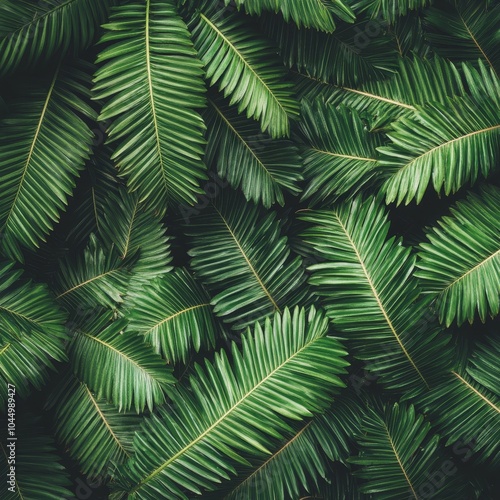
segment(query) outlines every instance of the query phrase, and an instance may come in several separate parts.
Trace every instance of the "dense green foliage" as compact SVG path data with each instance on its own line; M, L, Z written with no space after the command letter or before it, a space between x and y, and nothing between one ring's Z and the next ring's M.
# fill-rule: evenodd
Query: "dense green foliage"
M488 500L498 496L500 459L500 3L485 0L0 0L0 301L1 499L54 500L81 498L195 500L415 499Z

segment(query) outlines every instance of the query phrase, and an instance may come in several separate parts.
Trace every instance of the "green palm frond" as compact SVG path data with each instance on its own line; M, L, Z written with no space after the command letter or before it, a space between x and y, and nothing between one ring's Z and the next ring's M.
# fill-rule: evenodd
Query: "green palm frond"
M60 361L66 359L62 342L66 339L64 324L65 316L59 309L48 291L46 286L25 281L21 281L22 271L13 269L13 263L1 262L0 267L0 377L3 387L0 393L2 408L6 408L6 388L8 383L14 385L19 396L24 397L29 394L30 383L39 390L47 379L47 368L53 369L53 361Z
M223 18L222 12L209 17L201 12L192 27L193 39L198 55L205 65L206 76L212 86L216 84L225 97L230 97L230 104L238 104L238 112L245 111L248 118L254 118L259 121L263 132L268 131L272 137L276 138L290 135L290 119L298 116L298 104L293 96L293 85L285 80L286 72L280 63L271 44L257 32L253 33L236 13Z
M309 98L322 97L326 102L336 105L342 104L354 109L361 113L370 117L371 128L390 128L393 121L400 117L407 116L413 116L418 105L436 101L444 103L449 96L464 95L465 89L458 69L451 63L438 57L430 59L422 59L414 57L399 60L399 67L394 75L390 79L369 82L353 87L332 85L325 81L301 76L296 77L297 91L300 96Z
M486 97L481 100L465 97L458 97L443 104L437 102L420 107L413 117L403 118L393 124L393 131L387 133L392 142L386 146L379 147L381 168L385 170L387 177L382 187L387 202L408 203L413 200L420 203L430 183L438 194L442 189L446 195L455 192L467 182L475 182L480 176L487 177L489 173L497 164L500 158L500 120L498 111L493 102Z
M401 57L409 57L413 55L423 58L428 57L431 52L431 48L425 37L423 25L423 18L409 14L397 18L394 24L389 28L389 35L393 40L398 52Z
M291 313L286 309L282 315L276 313L272 321L267 319L263 330L256 322L254 334L243 335L241 352L234 343L231 351L233 360L232 367L224 350L217 354L213 363L206 361L204 368L196 366L196 374L190 378L190 391L180 387L172 396L177 408L169 414L163 409L149 420L134 442L135 456L117 475L116 490L143 499L156 499L159 490L167 497L187 499L188 492L199 493L204 489L212 490L215 484L234 475L234 463L249 464L244 457L249 454L263 458L272 454L269 448L272 442L294 431L286 419L299 421L323 410L328 404L335 388L343 385L338 376L347 364L342 358L346 353L336 339L327 336L328 320L313 308L307 313L297 308Z
M28 0L4 0L0 5L0 77L10 74L20 68L24 70L39 66L46 62L61 59L68 53L76 54L90 45L100 24L105 21L110 5L114 4L115 0L46 0L42 1Z
M473 457L477 463L489 464L493 470L500 465L500 393L499 389L500 371L498 364L498 358L493 357L500 351L500 343L497 336L487 340L476 348L472 357L465 368L460 367L450 373L445 382L431 392L422 403L422 407L429 415L433 423L446 437L446 445L452 445L462 451L461 455L467 454L467 459Z
M209 106L204 116L208 129L207 139L208 143L205 159L208 165L215 161L219 176L228 180L232 187L241 188L247 200L252 200L256 203L261 202L267 209L276 202L284 206L283 189L295 195L301 191L297 183L303 179L301 173L302 165L296 146L289 140L273 140L266 134L261 133L258 124L238 114L234 108L229 106L221 99L209 99Z
M308 267L312 274L309 282L316 287L329 316L338 330L343 333L355 349L354 355L367 363L367 370L375 374L386 389L398 391L406 397L413 397L435 385L444 375L449 361L448 335L441 333L425 302L419 301L420 291L417 280L412 277L416 257L395 238L388 239L389 225L386 212L377 200L368 198L364 203L359 196L351 202L337 206L330 210L304 211L300 218L312 225L303 233L303 240L325 261Z
M287 24L273 16L267 16L260 21L263 29L267 36L276 43L280 50L280 54L286 66L308 76L340 86L354 86L370 80L382 80L391 76L393 71L397 68L397 53L391 39L387 37L368 37L365 33L371 20L358 21L355 27L345 26L337 30L332 34L321 33L314 30L300 29L293 25ZM383 27L377 26L379 33L383 32Z
M169 246L169 239L165 233L165 229L160 220L150 210L146 210L140 203L137 193L128 193L125 188L121 188L115 193L108 193L102 209L102 218L99 222L99 233L104 244L110 249L115 248L122 260L138 254L131 269L132 276L128 288L133 291L136 287L172 270L170 263L172 259Z
M70 373L65 373L65 376L51 394L47 402L47 409L55 413L55 433L58 440L62 442L73 458L79 462L83 474L93 478L104 474L109 475L115 466L126 461L132 454L132 443L135 430L139 429L142 417L132 413L118 412L116 407L99 398L91 391L87 385Z
M80 311L84 309L91 309L102 306L113 308L123 301L123 297L127 291L131 274L130 268L134 261L122 260L118 252L114 250L105 252L102 245L95 236L91 234L89 242L82 255L75 258L69 256L61 262L54 289L56 297L65 308L70 311Z
M199 285L189 273L183 269L176 270L156 279L136 290L132 290L124 304L125 311L130 322L128 329L142 336L146 342L152 346L155 352L161 354L167 361L175 363L181 362L186 363L189 353L192 348L197 352L202 348L207 349L214 346L218 327L213 315L209 297L205 290Z
M370 408L366 412L362 422L358 441L360 446L359 456L350 458L351 462L362 467L356 474L364 481L360 488L362 492L374 495L380 499L394 499L411 498L417 500L428 494L430 484L437 498L451 500L456 498L459 483L455 474L440 483L430 482L429 475L435 471L439 471L442 466L444 459L438 448L439 435L431 433L431 424L417 413L412 405L408 406L397 404L387 407L382 415ZM451 467L457 469L454 464L449 460Z
M48 77L27 84L24 88L29 97L9 103L9 112L0 122L0 133L2 140L0 147L0 230L3 235L0 247L7 256L19 260L23 259L20 246L35 248L53 228L53 223L58 221L60 211L64 209L75 184L75 180L89 155L92 136L92 132L80 115L94 119L95 113L84 100L89 98L89 87L88 65L82 63L77 66L58 66Z
M299 303L307 290L304 286L305 276L301 258L291 254L286 237L281 236L279 223L274 212L264 214L260 208L250 203L245 203L243 198L234 193L225 190L198 215L192 218L192 222L185 229L192 242L189 254L192 258L191 264L196 276L206 285L213 298L214 312L232 325L234 329L241 329L287 306L291 307Z
M345 460L349 455L349 442L359 428L362 409L351 399L342 397L335 400L331 408L310 420L297 426L295 434L284 442L271 456L252 468L241 468L237 479L221 492L216 493L220 499L223 492L225 500L247 500L299 498L302 489L310 493L318 488L320 478L326 479L329 471L329 461Z
M421 279L424 292L437 296L437 308L442 322L449 326L455 319L460 326L467 319L471 324L477 312L483 323L488 315L493 316L498 315L500 307L500 189L490 185L476 194L471 193L465 201L458 202L451 210L451 215L443 217L434 228L430 229L427 234L428 242L420 244L419 260L417 264L419 271L415 274Z
M39 417L35 417L30 414L22 414L15 417L18 437L17 441L1 441L0 446L0 472L3 478L0 487L0 495L1 499L32 500L52 500L64 498L71 498L72 494L70 490L71 484L68 472L61 463L61 458L57 455L54 441L41 424ZM14 470L14 490L10 489L8 472L10 472L12 466ZM7 422L3 420L1 422L4 429L7 429ZM12 456L10 446L13 442L15 446Z
M299 126L300 137L304 143L300 151L304 161L304 175L308 183L302 196L302 200L310 200L310 205L329 204L344 195L353 196L363 189L370 185L379 174L376 147L380 145L380 141L375 134L370 134L366 129L358 113L343 106L337 107L317 101L310 103L304 100L302 110L302 120Z
M98 234L100 220L102 219L107 198L116 194L120 185L114 165L110 159L112 152L108 146L97 148L81 176L85 189L76 189L74 197L68 208L69 214L74 214L75 224L68 231L67 238L70 248L81 247L85 246L91 233Z
M323 2L319 0L289 0L285 2L281 2L278 0L235 0L236 6L243 7L248 14L260 14L265 11L280 12L286 21L292 20L299 27L312 28L331 33L336 29L335 17L347 22L352 22L356 19L354 13L350 8L349 3L342 0L333 0L330 2ZM230 1L225 0L226 4Z
M447 5L437 5L427 10L425 15L425 19L429 26L429 30L426 36L436 52L442 56L452 60L476 62L480 59L489 66L500 76L500 5L496 4L486 8L483 2L472 2L465 0L455 0Z
M173 0L147 0L143 2L127 3L114 10L101 41L108 44L99 54L97 62L102 64L95 74L95 90L96 98L106 101L99 117L102 121L111 120L108 130L108 142L116 145L113 156L122 175L127 178L128 187L133 191L138 191L140 202L147 200L148 204L160 213L165 213L167 200L195 202L195 193L200 193L199 180L206 178L204 165L201 161L204 125L196 109L205 105L201 63L197 59L186 26L176 12Z
M127 320L122 318L111 322L112 313L105 312L101 314L96 313L95 317L76 328L73 339L69 347L69 357L73 367L79 378L83 381L96 393L98 398L103 398L117 406L120 411L127 411L134 407L137 413L142 412L146 407L152 410L155 405L165 402L165 389L175 382L170 369L161 358L144 341L142 337L134 332L126 331ZM88 359L94 360L89 364Z
M425 7L432 3L432 0L354 0L354 5L351 7L357 12L365 12L373 19L377 19L379 23L385 21L392 24L397 21L399 17L407 14L408 12L424 8Z

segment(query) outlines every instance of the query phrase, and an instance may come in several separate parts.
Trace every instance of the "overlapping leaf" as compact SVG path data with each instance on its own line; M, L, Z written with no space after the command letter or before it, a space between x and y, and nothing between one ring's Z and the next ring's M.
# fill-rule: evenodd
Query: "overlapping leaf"
M276 202L284 206L283 190L296 194L300 191L298 183L302 178L301 171L302 167L301 162L297 149L290 140L272 140L268 135L261 132L258 124L238 114L235 109L229 106L221 99L210 99L208 109L204 116L208 129L206 159L208 164L215 160L219 176L226 178L234 188L240 187L248 200L252 200L256 203L261 202L267 209Z
M191 238L192 244L189 254L192 258L191 265L196 274L207 287L213 298L214 312L228 322L236 329L241 329L285 307L299 304L307 291L304 286L305 278L301 258L292 256L285 237L281 236L279 223L274 212L265 214L256 206L250 203L245 203L241 196L226 190L216 198L198 215L192 218L191 224L186 227L186 232Z
M212 85L216 84L225 97L230 97L230 104L238 104L238 112L246 111L246 116L259 120L263 132L268 131L273 138L288 136L290 131L289 119L298 116L298 105L293 96L293 86L285 80L286 74L269 42L257 32L252 32L241 17L236 14L223 17L222 12L211 16L200 13L196 23L193 21L192 29L194 44L205 66L206 76Z
M104 121L112 121L108 128L109 140L115 147L114 156L121 173L126 178L130 189L138 192L140 202L145 201L158 212L164 213L169 200L195 202L195 193L200 192L199 181L205 178L205 168L201 160L204 128L203 122L196 109L205 105L201 63L197 58L185 24L176 12L173 0L147 0L143 2L133 2L116 8L100 42L109 44L99 54L97 62L102 64L95 76L95 97L106 101L99 118Z
M0 148L0 227L3 237L0 243L1 250L9 257L22 260L21 245L34 249L53 227L54 222L58 221L60 212L64 209L75 184L75 180L89 155L92 136L92 132L82 117L93 118L95 113L85 100L89 97L89 87L88 65L82 63L77 66L59 66L51 72L49 77L31 82L24 87L27 96L10 103L9 112L0 122L0 133L2 137Z
M500 308L500 189L492 186L482 190L477 194L470 194L465 201L459 202L451 210L451 215L439 220L437 225L427 232L428 242L422 243L418 264L419 270L416 274L421 280L425 292L437 296L437 308L442 322L449 326L455 319L460 326L465 320L472 322L477 312L483 323L488 315L493 316L498 315Z
M291 313L286 309L282 315L277 313L272 321L267 320L263 330L257 323L253 334L243 335L241 352L234 343L231 351L233 360L232 366L224 350L218 353L212 363L206 360L204 368L196 366L196 374L190 378L190 391L181 387L172 396L176 407L169 413L165 410L148 420L134 442L135 455L117 476L115 490L143 499L156 499L159 490L164 496L187 499L189 494L213 489L216 483L233 475L235 463L249 464L244 457L249 455L264 458L273 454L269 449L270 442L294 431L286 420L301 420L323 410L327 406L334 388L343 385L338 376L347 364L342 358L346 353L336 339L326 336L328 325L326 318L312 308L308 313L297 308Z
M419 301L420 291L417 280L411 276L415 265L415 257L411 255L411 251L394 238L388 239L389 225L386 212L374 198L364 201L360 197L329 210L303 212L300 218L312 225L303 233L303 239L323 261L308 267L312 274L310 283L316 286L328 313L336 326L355 347L355 355L367 363L367 370L373 373L387 389L396 390L408 398L424 392L437 383L445 374L449 361L448 336L441 332L425 302Z
M165 389L174 382L170 367L144 342L142 337L134 332L124 331L127 324L125 318L110 322L110 312L100 314L96 313L96 317L78 327L69 348L69 357L76 374L96 393L98 398L103 398L111 402L121 410L129 411L133 406L138 414L146 408L152 410L155 404L162 404L165 400ZM89 359L94 360L90 364Z

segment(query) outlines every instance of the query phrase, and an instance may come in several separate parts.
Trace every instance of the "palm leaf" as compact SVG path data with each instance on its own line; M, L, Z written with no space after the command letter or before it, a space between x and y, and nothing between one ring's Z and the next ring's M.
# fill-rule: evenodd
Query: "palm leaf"
M17 441L1 441L0 446L0 471L4 479L1 483L0 490L0 495L2 499L35 500L53 500L71 497L69 474L61 464L61 459L56 453L56 448L52 437L48 434L40 423L40 418L30 415L21 414L16 417L17 432L19 437ZM10 489L8 472L10 472L12 466L14 470L14 488ZM10 447L11 443L15 443L14 454L15 459L13 462ZM7 428L6 422L2 421L3 427Z
M354 195L371 184L378 175L376 146L381 143L374 134L370 134L365 128L357 112L342 106L338 108L318 100L312 103L304 101L302 111L302 120L299 126L300 136L305 144L300 150L305 164L304 175L308 183L302 196L302 200L310 200L310 205L330 204L343 195Z
M47 378L46 368L53 368L53 361L60 361L66 358L62 341L66 339L64 326L65 316L59 309L45 286L21 281L22 271L14 270L12 263L2 262L0 268L0 378L5 389L8 383L14 385L19 396L24 397L28 395L30 384L40 390ZM2 408L6 408L6 389L0 392Z
M387 407L382 415L370 409L366 412L362 422L358 441L361 449L359 456L349 459L353 463L363 467L356 474L365 481L360 488L363 493L372 494L381 499L422 498L429 490L429 483L440 499L455 499L460 483L455 475L440 483L430 483L429 474L440 469L444 460L438 449L439 436L430 432L430 423L425 421L423 416L416 413L412 405L408 406L397 404Z
M285 237L280 236L280 226L275 213L271 212L265 215L257 206L247 203L235 194L226 190L198 215L192 218L192 223L186 227L186 232L191 238L192 244L188 254L192 257L191 264L196 276L206 285L213 298L214 312L232 325L234 329L240 329L282 309L286 304L290 307L299 303L307 290L303 286L305 279L301 258L292 256Z
M196 23L194 17L192 30L194 43L199 55L205 66L206 76L212 86L216 84L225 97L230 96L230 104L238 104L238 112L245 111L248 118L252 117L259 121L263 132L269 131L270 135L275 138L289 135L290 128L289 119L298 116L298 105L292 94L293 88L291 84L285 81L285 68L281 67L274 50L267 40L258 33L252 32L242 18L235 14L224 17L222 11L210 17L200 13Z
M425 292L437 297L437 307L441 320L448 326L456 319L459 326L466 320L472 322L477 311L483 323L488 315L494 316L498 314L500 309L500 189L491 186L482 190L477 194L470 194L465 201L459 202L451 210L451 216L445 216L427 233L428 243L421 243L418 264L419 270L416 274L421 280Z
M207 164L216 163L218 175L228 180L232 187L241 188L247 200L252 200L256 203L261 202L267 209L276 202L284 206L283 190L296 194L301 191L297 184L302 178L301 171L302 165L297 149L290 140L273 140L267 135L260 132L259 126L255 123L238 114L235 109L227 105L221 98L209 100L209 106L204 116L208 129L206 158Z
M243 6L245 10L248 14L260 14L264 11L274 11L276 14L279 10L286 21L292 20L299 27L313 28L327 32L333 32L336 27L334 16L338 17L347 22L354 22L355 16L349 5L349 2L338 0L333 0L330 2L324 2L317 0L290 0L285 2L281 2L277 0L234 0L237 7ZM230 1L225 0L226 4Z
M226 500L258 500L262 498L284 499L289 498L299 498L302 489L309 492L318 489L319 480L328 478L329 467L328 460L345 460L349 454L349 444L351 436L359 429L361 410L352 399L344 398L336 399L330 409L308 421L297 426L295 434L287 440L266 460L251 468L242 468L234 486L230 485L223 490ZM219 498L222 492L218 492Z
M330 210L316 211L306 211L300 218L313 226L302 234L304 240L324 262L312 265L308 268L312 273L309 283L315 285L330 318L355 348L355 356L367 363L367 370L374 373L386 389L405 393L405 397L413 397L437 383L445 375L449 357L449 350L446 346L450 337L442 334L424 302L418 300L420 291L417 281L412 276L416 260L411 251L393 238L387 239L389 228L386 212L374 198L363 201L358 197L351 202L337 206Z
M169 265L172 259L169 246L169 239L165 233L165 229L161 222L150 210L146 210L139 202L139 196L135 193L130 194L123 187L115 193L108 193L102 212L102 218L99 222L99 232L104 243L109 249L116 248L122 259L139 254L131 269L132 275L128 289L133 290L138 286L166 273L173 268Z
M106 19L110 5L114 4L115 0L46 0L42 2L33 0L4 0L0 5L0 77L10 74L21 67L25 70L62 58L68 53L75 55L81 50L87 48L93 40L95 32Z
M322 314L311 309L308 315L297 307L292 314L287 309L282 316L277 313L272 322L267 319L264 330L256 323L254 335L244 335L242 353L232 344L233 368L223 350L217 354L213 364L206 360L204 369L198 366L190 381L191 392L181 388L172 398L179 408L168 416L165 409L148 421L134 443L135 457L120 472L116 482L116 489L142 499L156 499L160 490L164 496L187 499L187 492L200 493L202 489L212 490L216 483L234 473L233 463L249 463L242 457L249 453L263 458L272 454L269 449L276 438L293 431L286 419L301 420L325 408L335 387L343 385L338 376L347 364L341 357L346 354L337 340L326 336L328 323ZM302 390L306 382L308 391Z
M99 230L99 223L103 216L107 197L117 192L120 185L116 175L116 170L110 158L112 151L108 146L102 146L95 151L81 176L81 182L75 191L74 199L69 204L68 211L74 223L69 229L66 239L71 248L80 248L85 246L91 233L97 234ZM78 189L83 183L83 189Z
M51 74L50 78L30 83L24 89L28 96L10 103L9 113L0 121L0 134L3 139L0 148L0 229L3 235L1 246L4 253L11 258L23 260L20 245L33 249L52 230L54 222L58 221L60 211L64 209L74 186L76 178L90 152L92 133L80 115L90 118L94 117L94 112L85 101L89 96L89 76L84 72L89 70L88 65L82 64L74 67L58 66Z
M446 380L423 400L422 405L423 410L427 412L439 431L447 437L446 445L454 445L455 452L460 451L461 456L467 453L465 458L469 459L472 454L477 463L488 464L493 470L497 469L500 463L500 448L499 444L500 428L500 395L498 381L500 377L500 371L493 355L500 350L500 344L497 336L479 345L475 350L471 360L464 368L460 366L451 372Z
M47 402L47 409L54 412L55 418L56 436L64 445L72 457L79 462L82 473L92 478L111 474L114 466L126 461L132 455L132 442L134 433L143 418L133 413L119 413L116 407L99 398L91 391L87 385L73 375L66 372L65 376L51 394Z
M185 25L177 14L172 1L148 0L144 2L134 2L118 7L111 17L101 41L110 44L99 53L97 62L103 64L95 75L95 97L104 100L105 104L100 115L101 120L111 120L108 130L109 142L115 144L115 151L113 155L121 174L126 177L130 190L138 192L140 202L147 200L149 205L161 213L165 212L167 200L193 202L199 189L199 181L205 178L205 168L201 160L204 128L203 121L195 109L204 106L204 90L201 64L197 59Z
M500 158L500 122L497 110L489 99L477 100L469 97L449 99L445 104L438 103L430 104L420 107L414 117L402 118L393 125L394 131L387 134L393 143L379 148L381 166L387 173L387 177L382 187L387 202L408 203L414 199L419 203L431 182L434 189L439 192L443 189L446 195L455 192L467 182L475 182L480 175L486 177L497 164Z
M280 54L286 66L308 76L340 86L354 86L367 81L388 78L397 67L397 53L390 38L384 37L369 38L365 33L371 20L358 20L355 26L342 26L332 34L321 33L314 30L300 29L293 25L284 23L274 16L266 16L259 21L266 35L277 44L280 50ZM379 33L384 28L378 26Z
M434 50L442 56L453 60L476 62L480 59L489 66L500 76L500 5L494 5L490 8L485 7L484 2L471 2L464 0L456 0L447 5L432 7L426 11L425 19L431 29L426 35Z
M102 306L113 308L123 301L123 296L126 294L130 277L130 267L134 260L122 260L116 250L104 252L102 245L95 236L91 234L89 243L82 256L75 258L69 256L61 261L59 270L54 287L56 297L68 311L82 311L82 309L91 309Z
M79 378L83 381L96 393L98 398L106 399L122 410L128 411L133 406L138 414L147 406L151 411L155 405L165 402L165 389L174 382L171 370L166 364L135 332L125 331L127 321L123 318L110 323L110 312L104 312L77 328L74 338L69 347L69 356L73 367ZM92 359L93 363L88 363L88 359Z
M204 289L182 268L154 280L129 294L125 303L126 315L130 322L128 329L141 335L147 343L152 345L155 352L160 354L170 362L181 362L186 363L189 352L193 348L197 353L201 348L206 349L214 346L218 327L213 315L209 297Z
M427 6L433 0L355 0L352 8L357 12L366 12L372 18L379 20L379 21L384 20L392 24L401 16L405 15L410 11L421 9Z
M422 59L415 57L399 60L399 67L394 75L390 79L366 82L361 85L348 87L329 84L327 81L298 76L295 80L299 86L297 90L299 96L311 99L322 97L326 102L336 105L342 104L354 109L370 118L372 129L386 128L391 125L393 121L400 117L413 115L418 105L436 101L444 103L449 96L465 94L464 86L458 70L453 64L437 57L430 59Z

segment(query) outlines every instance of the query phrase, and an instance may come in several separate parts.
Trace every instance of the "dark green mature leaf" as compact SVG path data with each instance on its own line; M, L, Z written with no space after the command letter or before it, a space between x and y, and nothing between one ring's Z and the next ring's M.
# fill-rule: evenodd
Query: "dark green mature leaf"
M95 151L81 176L83 182L88 181L83 192L76 191L75 197L68 207L75 224L69 228L67 238L70 248L85 246L91 233L97 234L99 230L99 222L102 218L107 198L118 191L120 184L116 174L116 169L110 158L112 151L108 146L102 146ZM103 138L101 134L100 141Z
M199 56L205 65L206 75L212 86L216 84L225 97L230 97L230 104L238 104L238 112L245 111L248 118L252 117L259 121L263 132L269 131L270 135L275 138L289 135L290 129L289 119L298 116L298 104L293 96L293 85L285 81L286 73L269 42L257 32L253 32L243 18L235 14L224 17L222 12L209 17L201 12L198 18L193 18L193 40Z
M192 217L192 223L186 227L186 232L191 238L192 244L188 254L192 257L191 264L196 276L206 285L213 298L214 312L232 325L233 329L241 329L287 306L291 307L300 303L308 289L304 288L305 276L301 258L292 256L285 237L281 236L279 223L274 212L263 214L260 208L250 203L245 203L243 199L235 194L226 190L215 199L199 215Z
M145 344L141 336L132 331L125 331L127 320L122 318L111 322L111 312L104 312L77 328L74 338L69 347L69 356L73 367L79 378L89 386L96 393L98 398L103 398L113 403L121 411L127 411L134 407L137 413L142 412L147 406L151 411L155 405L165 402L165 389L175 382L170 369L149 345ZM87 362L92 358L92 363Z
M111 120L108 130L109 142L116 145L114 155L121 174L126 177L130 190L138 192L140 202L145 201L158 212L165 213L167 200L195 202L195 194L200 192L199 181L205 178L205 168L201 160L204 124L196 109L205 105L201 63L197 59L185 25L176 12L173 0L148 0L144 2L134 2L118 7L111 17L101 41L112 43L100 52L97 62L103 64L95 74L95 88L96 98L104 100L105 104L100 115L100 120Z
M412 498L416 499L425 498L429 491L429 485L436 497L451 500L456 498L457 488L456 477L446 478L440 483L432 482L429 477L433 472L438 471L443 467L444 460L438 449L439 435L430 433L431 425L425 421L423 416L416 413L414 407L397 404L387 407L382 415L371 409L367 409L362 421L358 442L361 448L359 456L350 458L351 463L363 466L356 474L365 481L360 488L362 492L372 494L381 499L393 499ZM447 460L447 469L458 471L451 460Z
M480 100L468 97L449 99L443 104L437 102L419 107L413 117L402 118L393 125L394 132L387 133L393 143L377 148L380 153L380 165L387 173L387 178L382 187L387 202L408 203L413 200L420 203L430 183L437 193L443 190L446 195L455 192L467 182L473 183L481 176L486 177L497 164L500 159L500 121L498 109L487 96Z
M2 408L6 408L7 384L15 385L17 396L25 397L29 392L30 383L39 390L47 379L47 368L53 369L53 360L60 361L66 358L62 341L66 339L64 326L65 316L59 309L45 286L20 280L23 271L13 270L13 263L3 262L0 265L0 379L2 386L0 393Z
M376 19L380 22L386 21L392 24L401 16L406 15L409 11L413 11L428 6L433 0L354 0L353 10L362 12L366 11L371 18Z
M61 459L56 453L56 448L52 437L47 433L40 423L40 418L30 415L22 414L15 417L18 438L15 442L2 440L0 444L0 471L3 479L0 485L0 495L1 499L36 500L59 500L63 498L69 498L73 495L69 489L71 485L69 475L61 463ZM11 471L13 466L14 479L12 487L9 481L10 477L6 474ZM7 422L2 420L2 427L7 428Z
M261 202L267 209L276 202L284 206L283 189L297 195L300 191L297 182L303 179L301 172L302 168L301 160L296 147L290 140L272 140L268 135L261 132L258 124L245 118L221 99L210 99L208 108L204 116L208 129L206 159L207 163L216 162L218 175L227 179L233 188L241 188L247 200L252 200L256 203Z
M355 348L355 355L367 363L367 370L375 375L386 389L398 391L408 398L426 391L444 376L451 354L447 345L450 336L441 333L425 302L418 300L421 292L416 279L412 277L415 264L415 256L411 255L411 249L403 247L400 240L387 239L389 227L386 212L377 200L371 198L364 201L359 197L351 202L337 206L330 210L302 212L301 219L313 225L303 233L303 240L325 261L308 267L312 274L309 282L315 285L329 316L339 331L343 332Z
M24 85L25 97L10 103L9 113L0 121L0 133L2 140L0 147L0 231L3 236L0 247L8 257L23 260L20 246L35 248L53 228L53 223L59 220L60 211L64 209L75 184L75 180L89 155L92 133L80 114L91 119L96 115L85 101L89 96L89 76L85 73L90 67L82 62L79 66L59 66L50 73L50 79L42 78Z
M354 109L370 118L371 128L388 128L396 118L404 116L412 116L416 110L416 106L431 102L438 102L445 103L450 96L461 95L465 94L464 86L459 72L453 64L440 58L424 59L414 57L399 60L399 67L396 72L391 78L384 80L369 82L354 87L333 85L328 82L305 78L299 76L296 81L299 85L298 94L312 99L320 96L328 102L337 105L342 104Z
M104 252L102 245L95 236L91 234L89 243L82 256L78 256L76 259L69 256L61 262L54 289L57 298L68 311L79 311L101 307L114 308L117 304L122 302L127 289L130 278L130 267L134 261L122 260L116 250Z
M226 500L258 500L264 498L282 499L289 498L300 498L301 487L310 492L318 488L318 480L327 478L329 470L329 461L345 461L349 454L349 442L359 427L362 408L350 398L342 397L335 400L331 408L305 423L301 422L296 428L296 433L282 444L270 457L253 467L242 467L234 486L230 485L223 490ZM222 491L217 495L221 496Z
M116 2L112 0L3 0L0 4L0 77L15 71L20 67L24 70L63 58L68 52L76 55L79 51L88 47L92 42L95 32L106 19L109 7Z
M466 0L455 0L447 5L437 4L425 12L425 19L431 28L426 35L434 50L442 56L452 60L476 62L480 59L494 70L500 77L500 7L498 3L487 8L483 2L473 2Z
M181 386L172 396L177 408L170 414L163 410L148 420L134 441L135 457L117 474L116 489L142 499L156 499L159 490L167 497L188 499L186 491L200 493L202 489L212 490L216 483L234 473L233 463L249 464L244 457L249 454L262 459L272 454L271 449L274 441L293 431L286 419L299 421L323 410L328 404L335 388L343 385L338 376L347 364L342 358L346 353L337 339L327 336L328 320L313 308L306 314L305 310L296 308L292 314L286 309L282 315L276 313L272 321L266 320L264 329L256 322L254 335L249 333L243 336L241 353L233 342L232 351L233 362L231 367L226 353L222 351L216 354L213 364L206 360L204 369L198 365L190 381L191 392Z
M358 21L354 27L348 26L343 26L331 34L320 33L315 30L300 29L293 25L285 23L275 16L266 16L261 21L261 25L267 36L274 41L280 50L280 54L286 66L305 74L310 77L341 86L354 86L367 81L376 79L380 80L392 76L392 71L397 69L397 53L390 38L381 36L386 26L367 20Z
M500 371L497 358L493 363L493 355L499 351L499 341L498 336L477 347L471 360L465 367L460 366L451 372L446 380L426 397L422 403L423 410L427 412L438 431L443 433L447 438L446 445L453 445L454 452L462 456L462 462L474 457L475 462L491 466L494 471L500 464L500 393L499 389ZM492 349L489 355L484 355L488 349Z
M421 279L424 292L437 297L436 306L442 322L449 326L455 319L460 326L467 319L471 324L477 312L483 323L488 315L495 316L500 312L500 189L490 185L477 194L471 193L465 201L458 202L451 210L451 216L444 216L434 228L430 229L427 234L428 241L420 245L419 260L417 264L419 271L415 274Z
M129 285L129 290L133 291L138 286L166 273L173 268L169 265L172 259L169 246L169 239L165 233L165 229L159 218L140 204L138 195L134 193L128 193L125 188L121 188L115 193L108 194L102 210L103 215L99 223L99 231L102 240L109 249L116 248L121 260L137 254L137 258L131 268L132 275Z
M308 183L301 199L310 200L310 205L329 204L344 195L353 196L372 183L379 173L375 147L381 143L374 134L370 134L365 128L357 112L342 106L337 108L332 105L323 103L319 100L312 103L304 101L302 111L302 120L299 126L300 136L305 144L300 150L305 164L304 175Z
M289 0L284 2L277 0L235 0L235 3L238 7L243 6L246 12L250 14L260 14L264 11L273 11L276 13L280 11L286 21L292 20L299 27L313 28L327 32L333 32L336 27L334 16L338 17L344 21L351 22L355 21L355 16L348 3L342 0L333 0L329 2L324 2L316 0ZM225 0L227 4L230 0Z
M56 436L68 449L72 457L79 462L82 473L92 478L110 474L112 467L126 461L132 455L132 442L135 430L139 429L142 417L132 413L119 413L116 407L99 398L82 382L72 374L67 373L49 397L47 404L49 410L54 411Z
M136 290L132 290L124 304L127 316L130 322L128 329L141 335L147 343L152 345L155 352L160 354L170 362L186 362L189 353L192 348L197 352L202 348L207 349L214 346L218 327L213 315L209 297L206 292L185 269L178 269L163 276Z

